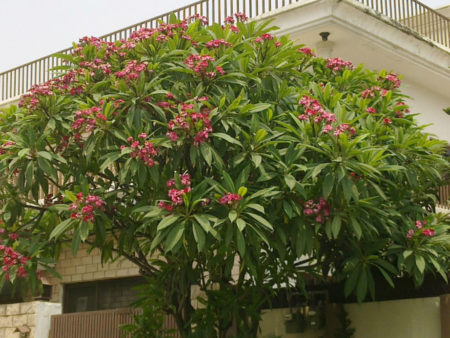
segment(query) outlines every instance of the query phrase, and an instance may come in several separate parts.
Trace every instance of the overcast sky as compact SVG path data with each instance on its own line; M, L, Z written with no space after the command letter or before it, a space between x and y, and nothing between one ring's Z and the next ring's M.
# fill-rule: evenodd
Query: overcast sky
M0 0L0 72L4 71L46 55L50 54L71 46L72 41L77 41L82 36L99 36L153 17L194 2L193 0L60 0ZM450 3L450 0L423 0L422 2L433 8L438 8Z

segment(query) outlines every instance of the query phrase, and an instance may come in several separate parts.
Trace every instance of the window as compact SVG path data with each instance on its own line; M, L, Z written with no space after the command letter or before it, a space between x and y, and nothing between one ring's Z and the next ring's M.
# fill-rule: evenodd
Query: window
M144 277L133 277L131 278L124 278L83 283L67 284L64 288L64 293L63 312L66 313L90 311L111 309L129 307L132 303L138 299L138 292L135 287L145 282Z

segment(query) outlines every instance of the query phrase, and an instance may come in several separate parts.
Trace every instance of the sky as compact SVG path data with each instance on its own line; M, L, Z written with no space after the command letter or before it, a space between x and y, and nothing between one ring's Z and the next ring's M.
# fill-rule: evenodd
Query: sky
M56 0L0 0L0 73L28 62L53 53L71 46L72 42L84 36L99 36L148 19L195 2L194 0ZM437 8L450 4L450 0L422 0L423 3L433 8Z

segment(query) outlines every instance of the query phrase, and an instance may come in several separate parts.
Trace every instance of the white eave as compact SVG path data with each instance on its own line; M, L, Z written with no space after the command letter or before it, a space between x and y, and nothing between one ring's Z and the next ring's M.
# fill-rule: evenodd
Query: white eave
M363 63L366 67L379 70L383 69L395 71L411 82L416 82L442 95L450 97L450 49L434 42L387 17L382 15L354 0L305 0L279 9L258 17L257 20L272 19L274 24L280 28L277 34L288 34L296 41L315 49L320 43L320 32L330 32L329 41L333 46L332 55L351 61L355 64Z

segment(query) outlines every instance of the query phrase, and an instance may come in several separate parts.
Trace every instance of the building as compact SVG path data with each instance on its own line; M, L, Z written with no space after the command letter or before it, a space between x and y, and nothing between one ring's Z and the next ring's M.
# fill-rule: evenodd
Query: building
M450 117L441 110L450 106L450 24L449 18L450 6L434 11L414 0L399 1L370 0L204 0L173 12L182 18L196 12L205 15L212 21L220 21L234 12L242 11L255 20L274 19L273 23L279 27L279 34L289 34L292 38L317 50L318 54L325 57L339 57L351 61L355 64L364 63L367 68L391 70L403 76L403 91L415 99L409 103L413 110L421 114L417 117L421 123L431 124L426 130L450 142ZM130 313L107 310L126 306L134 296L129 288L140 281L138 269L127 261L119 261L101 266L99 252L88 253L82 248L74 258L68 249L62 253L56 269L62 276L61 280L47 276L46 283L51 286L47 302L38 301L0 305L0 337L15 337L30 331L29 337L47 337L50 326L49 316L64 312L62 316L54 317L51 337L58 337L58 330L80 330L80 337L90 337L85 329L91 327L85 321L92 322L91 329L100 325L109 327L115 323L128 321L131 317ZM403 329L403 336L390 332L391 337L438 337L441 328L443 337L450 334L449 321L445 321L449 308L449 298L441 297L396 305L396 311L417 316L431 324L425 328L417 321L406 324L407 318L397 318L397 325ZM49 69L57 65L59 61L50 56L0 74L0 107L17 102L17 97L33 84L47 80L51 75ZM154 27L159 19L167 20L168 14L104 36L109 41L128 36L131 31L143 26ZM371 327L362 323L364 316L383 311L383 305L378 303L378 309L371 308L367 310L352 308L355 324L370 333ZM281 334L279 330L267 327L265 333ZM282 324L284 312L280 310L276 317ZM85 315L79 313L96 310L104 311ZM94 337L99 337L98 332L91 331ZM76 324L78 319L85 324ZM113 337L113 332L104 336ZM411 331L404 331L405 326Z

